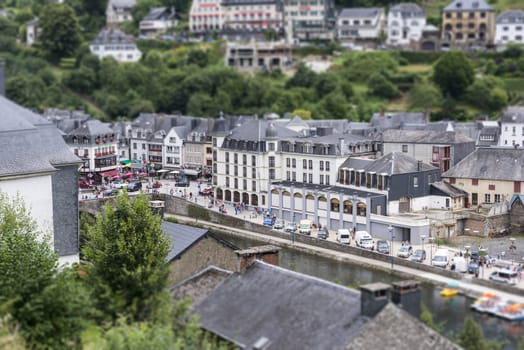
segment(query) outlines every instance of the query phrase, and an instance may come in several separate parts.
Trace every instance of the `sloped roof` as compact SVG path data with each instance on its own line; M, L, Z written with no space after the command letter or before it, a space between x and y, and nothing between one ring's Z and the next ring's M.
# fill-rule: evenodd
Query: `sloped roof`
M228 340L243 348L251 349L255 343L264 337L268 339L268 346L263 349L344 349L360 330L366 319L360 315L360 293L345 287L313 277L297 273L261 262L256 260L243 274L235 273L225 280L195 307L195 313L200 315L200 323L203 328Z
M1 152L0 171L0 176L22 175L54 171L56 166L82 163L80 159L76 157L66 144L60 132L57 128L42 117L20 106L0 95L0 148Z
M135 6L136 2L136 0L110 0L110 2L111 6L119 8L131 8Z
M113 130L109 126L107 123L103 123L99 120L93 119L94 120L89 120L85 122L79 127L75 129L68 134L73 135L86 135L84 136L101 135L112 134Z
M483 0L455 0L442 10L444 11L493 11L493 8L489 5Z
M263 120L247 120L241 125L233 130L228 138L232 139L248 141L257 141L266 139L266 132L269 127L271 123L275 124L275 121ZM294 131L283 127L275 128L276 135L271 137L286 138L294 136L300 136L300 133Z
M98 45L117 44L124 45L122 44L129 45L135 45L134 40L130 39L130 37L123 32L118 29L112 28L108 28L110 29L105 29L101 30L95 39L91 43L91 45Z
M392 12L400 12L402 18L410 18L415 17L419 18L421 17L425 17L425 10L421 7L415 3L398 3L400 4L393 5L391 6L389 11Z
M359 170L363 170L365 169L371 164L375 161L375 159L359 158L355 158L351 157L347 159L346 159L342 165L340 166L341 170L343 168Z
M460 178L483 179L506 181L524 181L524 150L511 148L478 148L463 159L449 170L442 174L442 177Z
M375 7L366 7L362 8L343 8L338 17L340 18L344 17L349 18L371 18L375 17L384 12L385 11L381 8Z
M411 173L435 169L434 167L428 164L417 161L416 159L401 152L392 152L376 160L365 168L365 172L375 172L380 175L381 173L389 175Z
M522 106L509 106L502 114L501 119L501 123L524 123L524 107Z
M348 348L354 350L387 349L413 349L458 350L462 348L437 332L416 319L407 312L389 302L375 317L365 324L360 333L353 339Z
M524 203L524 194L513 194L513 195L509 203L509 207L511 208L515 202L515 201L519 200L523 205Z
M523 10L515 9L516 10L511 10L503 12L501 14L497 16L496 23L501 23L499 24L506 23L515 24L520 23L524 23L524 12Z
M148 21L161 19L164 14L168 15L164 18L167 20L173 19L177 18L175 13L174 8L162 7L155 7L157 8L152 8L148 14L142 19L144 20L148 20Z
M374 113L372 117L370 122L370 126L375 127L380 127L383 129L399 128L402 125L408 123L425 123L425 116L423 112L386 112L382 115L381 113Z
M399 143L441 144L450 144L474 142L474 140L458 132L452 131L441 131L443 132L428 130L404 130L390 129L384 131L382 135L382 142Z
M442 181L432 182L431 186L437 190L453 198L458 197L467 196L468 194L467 192L460 189L444 181Z

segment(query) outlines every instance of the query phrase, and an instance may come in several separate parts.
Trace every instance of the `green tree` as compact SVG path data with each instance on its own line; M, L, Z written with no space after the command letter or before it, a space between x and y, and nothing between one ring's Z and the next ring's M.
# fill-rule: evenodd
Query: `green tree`
M423 303L421 306L421 311L420 320L425 324L434 330L440 333L442 333L444 329L445 323L446 322L436 323L434 321L432 313L429 310Z
M467 316L464 321L464 326L460 331L457 336L457 344L461 346L466 350L487 350L486 343L482 330L478 324L473 320L471 316Z
M505 90L502 89L498 87L496 87L490 91L488 99L488 107L490 111L494 112L499 111L505 107L508 103L508 97Z
M131 201L124 193L116 198L114 206L108 203L104 208L103 212L99 214L95 225L88 227L87 241L83 249L84 257L91 263L86 267L88 279L95 288L96 304L98 309L108 316L110 320L115 321L123 314L130 322L153 321L160 321L165 317L171 303L167 291L168 268L166 264L166 259L169 248L169 241L162 230L160 217L153 214L148 205L148 198L144 195L140 195Z
M474 73L473 66L463 52L453 51L449 52L446 52L435 64L433 72L433 80L440 89L444 95L449 95L454 98L459 98L474 81Z
M310 120L312 119L310 111L302 109L297 109L291 112L292 117L293 116L298 116L303 120Z
M396 86L387 79L383 74L379 73L374 73L368 81L368 89L369 87L368 93L372 95L390 99L391 98L395 98L401 95Z
M433 83L424 80L422 81L417 81L412 88L409 93L408 97L409 105L411 109L418 109L433 108L440 107L443 101L441 92Z
M42 12L39 19L39 24L41 32L37 39L38 45L43 51L49 54L52 60L57 61L61 58L73 56L76 49L80 46L81 40L79 23L72 9L68 5L56 3L51 3L43 8Z
M314 84L314 88L317 94L318 98L322 98L332 92L337 88L338 84L338 77L336 74L327 72L329 73L321 73L317 75Z
M293 77L286 82L286 88L300 87L304 87L308 88L312 87L316 79L316 73L309 68L303 63L300 63Z

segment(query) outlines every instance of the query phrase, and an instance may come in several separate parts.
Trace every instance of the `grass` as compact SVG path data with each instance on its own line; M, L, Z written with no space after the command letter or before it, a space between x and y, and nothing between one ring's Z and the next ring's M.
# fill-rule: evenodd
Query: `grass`
M420 64L412 64L410 65L400 66L398 71L404 72L422 74L426 74L432 71L432 65Z
M506 89L510 91L520 92L524 92L524 78L503 78L503 80L505 84Z

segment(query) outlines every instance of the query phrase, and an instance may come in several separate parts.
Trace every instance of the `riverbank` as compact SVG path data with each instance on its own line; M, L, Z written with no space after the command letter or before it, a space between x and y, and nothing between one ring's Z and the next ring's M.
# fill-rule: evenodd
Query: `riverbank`
M266 244L270 244L300 251L330 259L346 262L397 275L402 278L412 278L444 287L451 282L456 283L456 279L451 278L434 273L395 264L392 270L391 263L387 262L339 251L332 250L304 243L258 233L205 221L199 220L198 224L207 228L242 237L246 237ZM524 297L503 291L494 287L475 284L463 279L458 282L458 288L461 293L469 297L476 298L487 292L494 292L502 298L510 300L519 303L524 303ZM168 215L175 217L181 223L194 224L196 219L178 215Z

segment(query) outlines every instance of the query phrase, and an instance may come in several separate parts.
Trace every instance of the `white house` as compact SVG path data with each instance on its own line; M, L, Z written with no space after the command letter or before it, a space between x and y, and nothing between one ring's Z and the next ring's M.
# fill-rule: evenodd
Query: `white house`
M60 264L69 264L79 261L78 218L78 194L77 171L81 163L80 159L76 157L63 140L59 130L50 122L0 95L0 142L1 146L0 151L0 192L7 194L11 199L18 195L24 202L25 206L35 220L41 233L50 234L50 244L58 255Z
M388 15L387 28L388 33L386 42L390 45L401 46L409 45L413 42L418 42L422 35L423 30L426 24L426 17L424 9L414 3L400 3L390 7Z
M334 30L335 6L333 0L298 1L296 0L283 0L284 12L284 26L288 39L295 38L304 40L317 39L333 39L334 35Z
M274 29L278 31L283 26L282 17L282 4L281 0L222 0L222 7L224 22L223 24L224 28L247 30L263 30L269 28Z
M224 18L223 11L221 4L221 0L193 0L191 6L189 17L189 31L200 33L216 30L221 30L223 25Z
M34 18L33 20L29 21L26 25L26 42L28 46L32 46L37 39L40 30L38 26L38 18Z
M117 29L109 28L101 31L95 39L91 42L89 47L92 54L97 55L101 60L105 57L111 57L120 62L135 62L139 61L142 55L141 51L137 47L134 41L121 31Z
M371 8L346 8L341 11L337 19L337 35L340 40L347 40L351 41L358 40L371 40L378 39L383 34L385 27L385 16L383 8Z
M500 125L501 133L499 139L499 146L503 146L524 147L524 107L520 106L509 106L503 113L500 120Z
M148 14L140 21L139 26L140 32L142 35L151 36L158 33L164 32L168 29L173 27L177 25L178 23L174 7L159 7L157 8L152 8Z
M496 20L495 35L495 45L505 47L506 45L511 43L516 44L524 44L524 10L510 10L504 12L497 16Z
M180 126L171 128L165 137L163 141L163 161L162 166L169 169L178 168L184 163L183 156L184 141L186 126Z
M136 0L109 0L106 10L106 23L108 26L112 26L133 20L131 12L132 8L136 5Z

